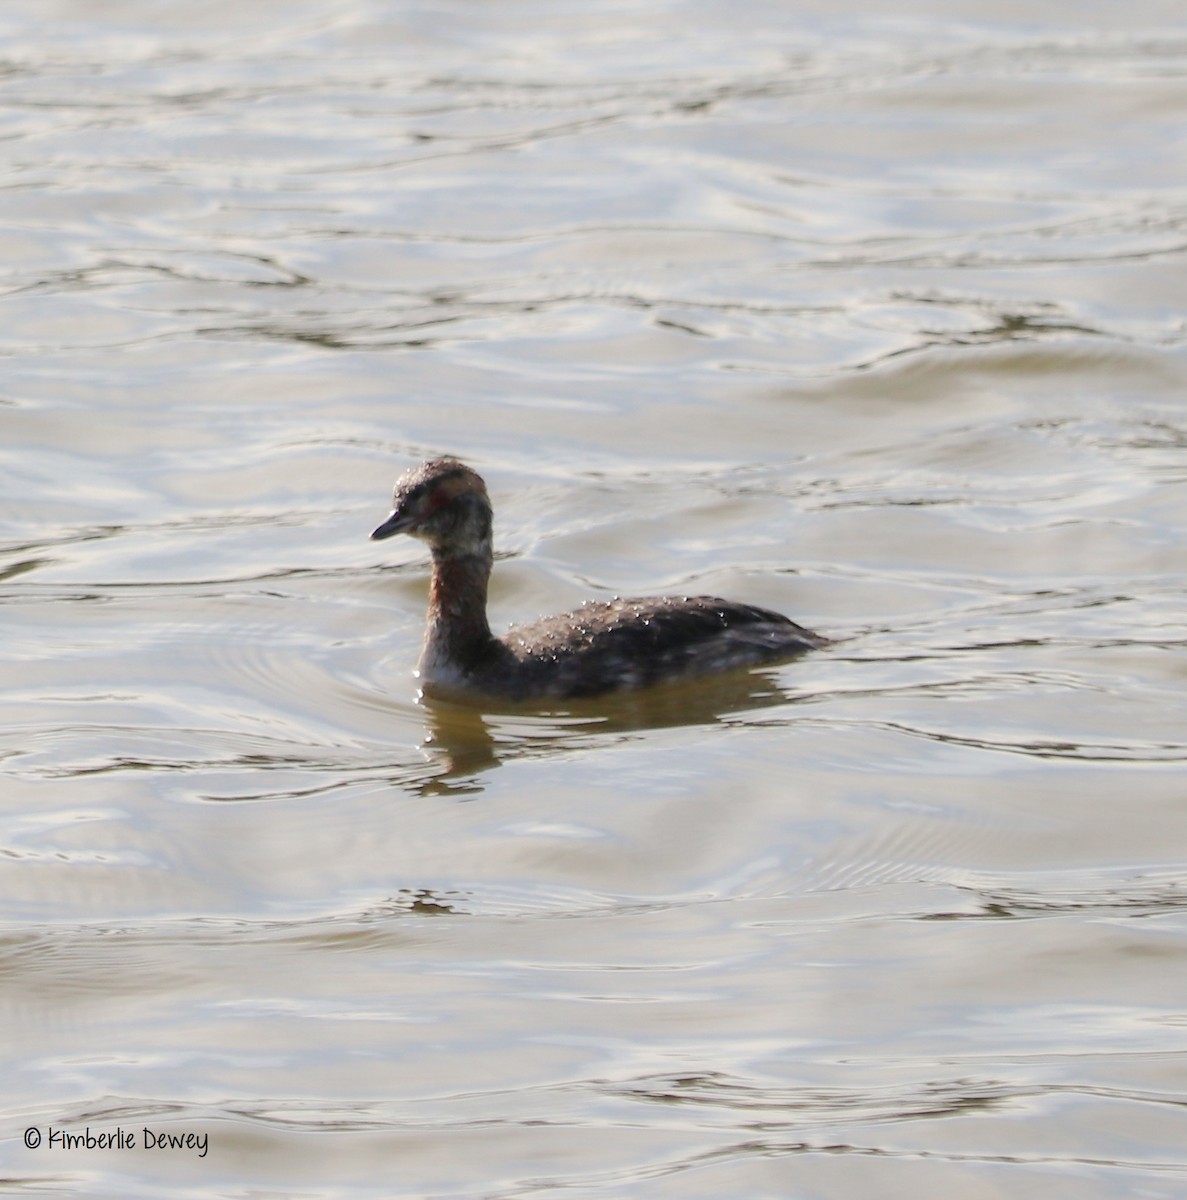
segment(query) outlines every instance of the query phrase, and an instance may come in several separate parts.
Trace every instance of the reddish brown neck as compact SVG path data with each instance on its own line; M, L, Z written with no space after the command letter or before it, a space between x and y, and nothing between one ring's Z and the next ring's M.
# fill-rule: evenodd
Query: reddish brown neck
M432 649L434 655L461 665L466 664L490 645L492 637L486 613L487 593L492 564L488 557L473 555L453 556L434 553L430 589L426 649Z

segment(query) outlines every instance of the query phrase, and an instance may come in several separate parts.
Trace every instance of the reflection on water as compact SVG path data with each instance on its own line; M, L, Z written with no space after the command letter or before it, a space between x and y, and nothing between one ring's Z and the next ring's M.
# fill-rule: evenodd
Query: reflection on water
M443 770L425 788L434 793L460 794L452 780L472 776L510 761L557 753L570 754L579 749L631 741L646 731L686 725L707 725L728 720L733 715L750 714L767 707L785 707L795 699L761 672L739 671L693 681L682 681L638 691L585 700L565 701L557 712L537 716L538 705L502 703L503 716L477 704L424 697L427 733L425 741Z
M1183 1194L1185 722L1183 318L1182 14L1159 0L1119 8L749 5L693 0L600 8L303 0L289 6L110 4L4 7L0 467L0 781L6 1189L95 1195L812 1196L983 1194L1086 1199ZM418 701L413 676L424 613L424 555L367 542L376 500L403 466L445 451L474 462L498 497L495 626L612 595L711 592L779 609L837 641L788 665L543 712ZM26 1148L26 1128L207 1134L208 1155Z

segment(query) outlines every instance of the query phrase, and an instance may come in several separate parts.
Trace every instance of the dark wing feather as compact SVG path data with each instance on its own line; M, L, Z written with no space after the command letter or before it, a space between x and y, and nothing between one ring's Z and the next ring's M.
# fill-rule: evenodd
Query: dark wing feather
M544 685L553 695L570 696L590 695L617 688L641 686L682 676L782 660L825 643L822 638L773 611L708 596L647 598L591 603L569 613L512 629L502 640L529 678L524 681L534 689Z

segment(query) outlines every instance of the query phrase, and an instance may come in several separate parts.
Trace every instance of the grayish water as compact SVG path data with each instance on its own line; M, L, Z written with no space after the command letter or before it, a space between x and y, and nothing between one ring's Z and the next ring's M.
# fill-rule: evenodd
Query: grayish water
M0 12L0 466L0 829L1 1193L112 1196L1035 1198L1178 1197L1187 1193L1187 616L1187 321L1187 19L1173 3L638 3L158 2L12 1ZM497 508L496 625L617 593L711 591L775 607L843 641L778 670L555 714L418 705L412 676L424 605L425 558L413 543L368 543L398 471L442 451L464 456L488 478ZM88 1129L136 1144L66 1148ZM146 1150L144 1130L196 1144Z

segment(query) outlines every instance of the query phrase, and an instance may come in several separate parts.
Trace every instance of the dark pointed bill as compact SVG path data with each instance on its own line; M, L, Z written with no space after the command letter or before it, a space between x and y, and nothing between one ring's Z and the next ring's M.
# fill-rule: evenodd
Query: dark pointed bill
M404 531L411 525L409 518L394 510L384 522L377 527L370 535L371 540L382 540Z

